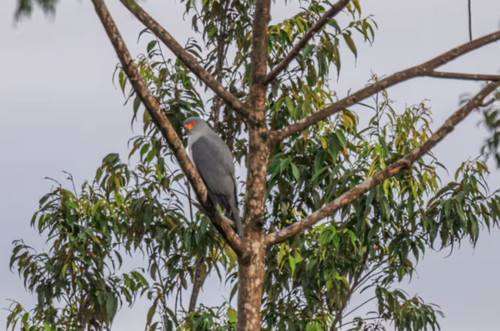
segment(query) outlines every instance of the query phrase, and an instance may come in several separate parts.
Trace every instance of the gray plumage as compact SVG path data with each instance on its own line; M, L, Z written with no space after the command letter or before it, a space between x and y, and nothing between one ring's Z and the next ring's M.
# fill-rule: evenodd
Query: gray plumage
M234 165L232 159L232 154L228 147L224 142L208 125L203 119L191 117L185 120L183 124L188 134L188 149L190 157L198 171L206 187L210 199L215 205L219 205L226 215L235 222L238 235L243 237L243 229L238 209L237 190Z

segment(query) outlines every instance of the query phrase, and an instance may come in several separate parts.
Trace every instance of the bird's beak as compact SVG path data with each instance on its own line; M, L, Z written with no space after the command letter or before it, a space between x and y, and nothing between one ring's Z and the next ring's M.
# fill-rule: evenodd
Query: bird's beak
M190 131L191 131L192 127L193 127L195 126L195 122L192 122L183 126L186 128Z
M182 130L183 135L186 136L188 135L191 130L192 126L189 124L185 124L187 125L183 125Z
M186 124L183 126L183 131L184 135L186 135L190 132L192 128L195 124L195 122L190 122L192 123Z

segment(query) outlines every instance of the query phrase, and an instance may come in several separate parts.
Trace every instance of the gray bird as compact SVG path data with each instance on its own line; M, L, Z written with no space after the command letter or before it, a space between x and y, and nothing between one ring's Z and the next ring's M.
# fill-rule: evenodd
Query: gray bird
M237 190L234 165L232 159L232 155L228 147L224 142L208 125L205 121L199 118L192 117L185 120L183 125L186 129L188 136L188 150L190 157L198 171L207 189L208 196L215 205L219 205L226 215L235 222L238 235L243 237L243 229L238 209Z

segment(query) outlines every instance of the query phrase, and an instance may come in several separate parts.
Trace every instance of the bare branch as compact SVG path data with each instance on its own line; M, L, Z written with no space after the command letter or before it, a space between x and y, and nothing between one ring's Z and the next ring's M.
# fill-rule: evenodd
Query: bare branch
M320 19L304 36L283 60L269 73L265 80L265 84L267 84L274 80L283 70L285 70L298 53L303 49L314 36L318 32L334 17L346 7L350 0L339 0L336 4L332 5L332 6Z
M469 32L469 36L471 42L473 40L472 31L472 7L471 0L468 0L468 18Z
M480 106L483 107L487 107L494 103L496 100L497 99L493 98L488 101L483 102Z
M447 72L437 71L433 71L426 75L426 76L430 77L441 78L469 80L493 81L497 81L500 80L500 75L496 75L474 74L467 74L459 72Z
M227 220L221 216L211 204L208 204L206 188L202 180L197 171L192 164L186 152L182 143L171 124L162 111L158 102L155 98L149 91L145 83L137 69L133 60L103 0L92 0L96 11L104 27L120 61L124 71L127 75L135 91L145 106L155 124L159 129L176 158L182 170L186 175L204 209L216 227L226 240L231 247L238 253L242 252L242 243Z
M455 79L463 80L486 81L496 81L500 80L500 75L478 74L457 73L451 72L447 72L433 71L429 73L426 76L438 78Z
M349 96L318 111L299 121L271 134L274 142L278 141L300 132L313 125L316 124L332 115L345 109L383 90L407 80L418 77L433 76L436 71L433 70L463 55L500 39L500 31L495 32L467 43L459 47L453 49L427 62L417 66L401 71L364 88Z
M295 235L302 233L319 221L329 216L339 209L350 203L364 193L399 173L404 169L411 167L414 162L426 154L451 132L455 127L459 123L476 108L481 105L484 99L500 85L500 82L491 82L461 108L448 118L442 126L424 143L401 159L393 163L384 169L353 188L325 206L302 220L277 232L267 236L267 243L271 245L282 242Z
M205 277L201 275L201 271L202 265L204 262L204 256L200 254L200 256L196 259L195 270L195 274L194 279L193 288L190 300L189 309L189 313L193 313L195 311L196 307L197 300L200 292L200 290L205 280Z
M148 14L133 0L120 0L125 7L140 21L156 35L181 61L200 79L221 98L229 104L236 111L247 117L249 112L244 106L242 102L227 90L190 55L163 27Z

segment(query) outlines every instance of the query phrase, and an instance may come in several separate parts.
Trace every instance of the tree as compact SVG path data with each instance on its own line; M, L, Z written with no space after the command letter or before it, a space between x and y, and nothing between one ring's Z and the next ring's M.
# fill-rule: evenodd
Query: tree
M500 39L500 31L475 39L427 62L381 79L376 74L365 88L340 99L329 85L330 69L342 70L339 48L346 47L357 57L354 35L359 34L365 42L374 43L376 24L370 16L364 18L359 1L341 0L332 5L325 1L307 1L298 15L273 26L268 26L271 0L183 1L195 31L201 35L205 48L192 39L184 48L133 0L120 1L146 28L140 36L152 36L145 55L132 59L103 0L91 0L120 61L117 79L128 100L133 100L133 121L143 112L144 134L133 139L131 153L141 159L133 170L119 160L118 154L106 155L93 181L85 182L79 191L58 187L43 197L31 224L49 237L50 253L37 253L21 241L16 242L11 259L29 290L38 293L38 306L28 313L15 301L7 324L14 329L19 322L26 330L99 330L109 328L121 303L133 304L137 296L146 296L152 303L145 322L148 329L237 330L336 330L343 327L359 330L384 330L384 322L393 322L398 330L423 330L438 327L439 308L392 286L413 274L415 265L426 249L451 247L465 238L475 245L480 228L498 225L500 214L500 197L489 191L485 177L489 170L481 159L465 161L458 169L453 182L442 184L435 170L441 165L431 152L473 109L484 108L487 127L495 133L484 150L498 157L497 111L488 99L500 87L500 76L442 72L435 70L454 59ZM230 147L238 163L247 165L243 204L244 238L235 235L232 222L221 215L208 199L203 182L187 157L179 130L183 119L195 115L205 116ZM434 133L430 128L431 114L425 102L396 112L386 89L410 79L422 76L488 81L479 93L469 99ZM197 306L197 295L207 275L215 271L222 278L223 272L234 286L231 297L238 293L236 310L227 302L220 307ZM372 291L379 310L372 316L352 316L346 309L354 293ZM122 253L132 254L139 251L148 256L148 267L119 275ZM58 1L20 0L17 18L30 12L35 4L52 13ZM168 304L168 298L178 298L191 280L193 291L187 311ZM375 112L366 127L359 126L358 115L348 108L358 103ZM178 58L174 61L164 57L160 41ZM206 102L199 85L214 92L214 98ZM334 18L342 12L350 19L345 25ZM54 299L64 303L59 309Z

